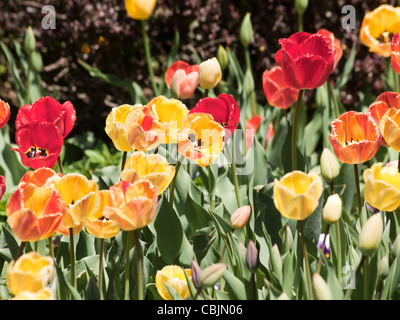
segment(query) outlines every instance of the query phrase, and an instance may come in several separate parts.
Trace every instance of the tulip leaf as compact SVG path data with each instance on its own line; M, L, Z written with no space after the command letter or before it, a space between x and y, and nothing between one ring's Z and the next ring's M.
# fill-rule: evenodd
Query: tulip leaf
M19 246L20 246L17 241L15 237L12 232L5 227L2 228L2 229L4 233L5 239L13 259L14 260L16 260L18 252Z
M154 228L156 232L156 236L157 246L160 252L162 257L167 264L172 264L181 251L182 247L183 235L183 229L180 220L175 211L168 202L165 195L160 202L159 209L154 222Z
M247 299L246 294L246 289L244 285L230 270L226 269L223 274L222 277L225 281L225 286L226 286L228 290L227 291L231 299L238 300L245 300Z

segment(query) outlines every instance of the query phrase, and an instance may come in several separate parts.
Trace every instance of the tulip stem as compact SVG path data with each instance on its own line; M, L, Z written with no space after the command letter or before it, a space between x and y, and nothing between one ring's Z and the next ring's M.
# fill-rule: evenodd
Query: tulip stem
M70 252L71 276L71 284L75 289L76 285L76 279L75 260L75 256L74 239L73 228L69 228L70 242Z
M357 163L355 164L354 165L354 172L356 188L356 193L358 209L358 212L360 220L361 226L365 225L364 224L362 216L362 205L361 198L360 185L359 180L358 167Z
M211 166L212 165L211 163L208 167L209 179L209 186L210 204L210 208L212 212L215 208L215 185L216 181L214 181L214 175Z
M311 279L311 275L309 266L307 249L304 235L302 221L300 220L299 219L298 223L301 239L302 244L302 248L304 259L305 266L306 270L307 280L308 291L310 299L313 300L312 284Z
M177 163L175 167L175 172L174 177L171 183L170 195L169 200L170 205L173 206L173 202L174 192L177 176L183 160L183 156L181 156Z
M20 245L18 249L16 260L18 260L18 259L23 253L23 252L26 242L22 241L20 244Z
M55 257L54 256L53 242L52 237L51 235L48 239L49 250L49 254L52 259L54 260Z
M124 296L125 300L129 300L130 298L129 290L130 274L129 254L131 238L131 235L132 231L127 231L126 243L125 252L125 264L124 268L125 278L125 292Z
M366 259L366 257L367 256L363 255L359 264L356 271L355 278L355 282L353 283L356 283L358 277L362 267ZM348 300L352 297L351 296L353 289L350 287L346 293L344 300Z
M146 27L146 20L141 20L142 31L144 44L146 61L151 82L155 97L159 95L159 92L157 86L155 82L154 74L152 64L150 50L150 46L147 32Z
M204 98L208 97L209 91L209 89L205 89L204 92Z
M333 103L335 113L335 117L338 118L340 115L339 107L338 104L334 90L333 83L328 78L327 84L328 82L328 87Z
M64 172L62 162L60 156L58 156L57 161L57 165L58 163L59 170L62 175L64 175Z
M324 255L325 246L326 238L327 238L327 234L329 234L330 224L327 224L326 227L324 236L320 251L321 251L321 254L318 261L317 268L317 273L320 274L320 272L322 261L322 255Z
M123 151L122 159L121 164L121 171L124 170L125 165L127 157L127 151Z
M236 173L235 154L235 144L234 135L233 133L231 137L232 145L232 150L233 151L229 152L229 147L227 143L225 146L227 149L227 154L230 155L231 153L231 165L232 175L235 191L236 198L238 207L242 207L241 198L240 200L239 186L237 177Z
M295 112L293 121L292 136L292 144L291 148L292 156L292 171L297 170L297 128L298 120L300 112L301 101L304 94L304 89L300 89L302 90L299 90L298 96L295 108Z
M142 268L142 263L140 245L137 229L133 231L134 236L135 246L136 257L137 269L137 274L138 294L138 300L143 300L143 287Z
M100 240L100 244L99 263L99 290L100 300L104 300L102 287L103 283L103 264L104 246L104 238L101 238Z
M337 273L337 277L339 281L340 284L341 282L342 263L341 250L341 244L340 229L339 220L335 222L336 237L337 247L336 257L337 259L336 263Z

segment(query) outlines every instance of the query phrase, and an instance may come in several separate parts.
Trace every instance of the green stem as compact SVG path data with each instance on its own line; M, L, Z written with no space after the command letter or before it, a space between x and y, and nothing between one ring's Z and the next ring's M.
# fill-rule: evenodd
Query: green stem
M54 253L53 242L52 237L51 235L48 239L49 251L49 253L50 257L54 260L55 258Z
M127 231L126 243L125 252L125 264L124 269L125 277L125 292L124 296L125 300L129 300L130 298L129 291L130 283L129 285L130 279L130 273L129 254L131 238L132 231Z
M138 300L143 300L143 284L142 267L142 263L141 252L138 234L137 229L133 231L135 243L136 260L137 266L137 273L138 293Z
M127 157L127 152L125 151L123 151L122 159L121 164L121 171L124 170L125 165Z
M369 267L368 261L368 257L366 257L366 263L364 265L364 300L368 300L368 265Z
M336 263L337 273L337 277L339 281L340 284L341 282L341 272L342 268L341 253L341 245L340 230L339 221L336 221L335 224L336 233L337 249L337 259Z
M300 112L301 101L304 94L304 90L303 89L299 91L299 92L295 108L295 112L293 121L292 136L292 144L291 148L292 156L292 171L297 170L297 130L298 120Z
M173 203L174 192L177 176L183 160L183 156L181 156L177 164L176 164L174 177L171 183L170 191L169 202L172 207Z
M366 256L363 255L360 262L358 267L356 271L355 280L355 284L357 281L357 279L361 270L362 267L366 259ZM351 299L351 296L353 289L351 288L350 287L346 293L344 300L348 300Z
M227 149L227 154L230 155L231 155L231 160L230 158L231 164L232 176L234 185L236 200L237 200L237 204L239 208L242 207L241 198L240 200L239 186L237 177L236 173L235 154L235 147L234 134L232 134L231 138L232 146L232 150L233 151L229 152L229 148L228 144L225 145Z
M208 167L209 181L209 187L210 203L210 207L211 211L214 211L215 207L215 184L213 172L211 166L212 165L211 163Z
M255 277L255 272L252 272L251 276L252 290L252 295L253 300L258 300L257 289Z
M204 92L204 98L208 97L209 93L209 89L205 89Z
M356 164L354 164L354 172L356 188L356 194L357 200L358 212L360 220L361 226L361 228L364 224L362 216L362 206L361 197L360 186L358 170L358 165Z
M152 64L150 50L150 46L147 32L146 27L146 21L148 20L141 20L142 31L144 44L145 52L145 56L149 74L153 90L155 96L158 96L159 94L158 88L155 82L154 74Z
M298 14L298 32L304 31L303 30L303 16L302 14Z
M71 273L71 284L75 289L76 285L76 278L75 259L75 254L74 241L73 228L69 228L70 242L70 255Z
M104 300L102 287L103 285L103 264L104 246L104 238L101 238L100 240L100 244L99 263L99 288L100 300Z
M333 103L335 113L335 117L338 118L340 115L339 107L338 104L334 90L333 83L328 78L327 84L328 82L328 87Z
M30 84L31 66L29 62L28 65L27 69L26 86L26 104L31 104L30 89Z
M64 175L64 172L62 162L60 156L57 158L57 161L60 173L63 175Z
M311 275L309 266L307 249L304 235L302 221L300 220L299 219L298 223L301 239L302 245L302 249L303 253L307 279L308 293L311 300L313 300L313 293L312 288Z

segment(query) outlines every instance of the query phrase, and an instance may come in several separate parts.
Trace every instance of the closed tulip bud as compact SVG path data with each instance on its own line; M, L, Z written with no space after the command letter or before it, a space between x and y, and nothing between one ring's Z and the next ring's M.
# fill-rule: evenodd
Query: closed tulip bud
M244 75L243 85L244 89L244 90L248 96L249 96L254 92L255 86L253 74L249 68L248 67Z
M306 10L308 6L308 0L295 0L295 7L298 14L303 15Z
M240 40L243 46L246 48L249 46L253 38L254 33L250 17L250 13L248 12L245 16L242 22L240 30Z
M329 196L325 205L323 209L323 217L324 221L330 224L333 223L337 222L340 218L342 213L342 202L340 197L338 194L334 194Z
M282 277L282 261L278 246L275 244L272 248L271 254L271 258L272 270L278 277L280 281Z
M30 64L32 68L35 72L40 72L43 66L43 62L42 57L40 53L36 51L35 51L33 52L32 52L29 59L30 63Z
M217 52L217 59L220 65L221 69L221 70L225 70L227 68L229 59L228 56L228 55L225 49L222 45L219 45Z
M200 267L196 261L194 260L192 260L191 270L192 274L192 281L196 289L201 288L200 276L202 271Z
M293 235L289 226L287 225L286 224L286 229L284 234L283 245L283 252L287 252L291 250L293 246Z
M320 164L321 174L324 179L329 182L335 179L339 174L340 168L339 163L335 156L334 155L328 148L325 148L322 153L321 155Z
M318 300L332 300L332 295L330 290L327 284L323 278L317 273L316 272L313 276L313 289L315 297Z
M388 257L385 255L382 259L380 265L379 271L379 275L380 279L384 280L388 276L389 270L389 266Z
M242 229L246 224L249 218L251 213L251 209L250 205L246 205L239 208L232 214L231 219L231 223L234 229Z
M205 89L211 89L217 86L217 85L220 81L222 77L222 71L219 63L217 59L218 58L214 58L206 60L199 65L200 78L199 82L201 87Z
M361 232L359 236L358 246L364 256L371 256L379 247L381 241L383 230L383 226L382 217L378 214L373 214L367 221L362 228Z
M392 249L392 253L395 258L399 257L400 253L400 233L396 238L393 244Z
M30 25L27 29L27 31L24 40L24 48L25 52L29 55L35 50L36 46L36 42L34 32Z
M258 251L253 241L251 240L249 240L246 256L246 263L249 269L254 272L257 270L259 263Z
M225 271L226 267L226 265L222 263L217 263L209 266L202 270L200 277L200 282L202 287L209 287L214 285L222 276Z

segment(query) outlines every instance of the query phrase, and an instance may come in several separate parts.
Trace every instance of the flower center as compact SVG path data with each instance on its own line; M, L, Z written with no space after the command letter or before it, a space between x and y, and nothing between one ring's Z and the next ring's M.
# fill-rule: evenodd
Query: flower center
M390 44L391 42L391 40L394 34L387 31L384 32L379 36L377 40L381 43Z
M37 146L33 147L33 146L25 152L26 156L30 159L35 158L40 158L48 156L48 153L46 148L36 147Z
M192 143L195 150L198 150L204 147L204 140L203 142L201 138L199 139L197 139L197 135L193 133L190 133L188 137L191 142Z

